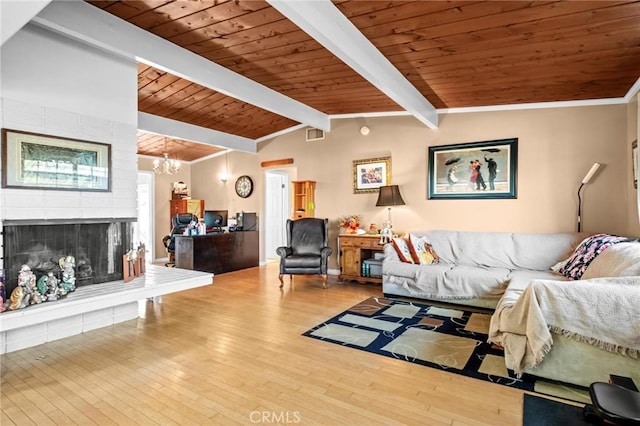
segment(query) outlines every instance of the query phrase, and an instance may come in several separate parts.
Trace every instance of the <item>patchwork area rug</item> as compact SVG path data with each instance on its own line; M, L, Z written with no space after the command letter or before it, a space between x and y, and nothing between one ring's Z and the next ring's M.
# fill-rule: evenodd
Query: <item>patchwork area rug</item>
M591 425L584 418L582 412L582 407L571 405L556 401L527 394L524 395L523 416L523 426L553 426L570 425L574 426L585 425Z
M518 378L505 367L503 349L499 346L487 343L490 314L477 313L451 308L445 308L389 299L372 297L304 333L303 335L325 341L451 372L529 391L534 390L535 378L528 375Z

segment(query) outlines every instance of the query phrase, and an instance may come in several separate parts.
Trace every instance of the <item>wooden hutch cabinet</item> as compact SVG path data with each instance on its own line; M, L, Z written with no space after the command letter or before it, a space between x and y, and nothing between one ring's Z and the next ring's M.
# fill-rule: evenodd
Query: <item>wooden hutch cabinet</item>
M172 218L176 215L180 213L191 213L201 218L204 216L204 200L194 199L170 199L170 227L173 226L171 222Z
M315 191L316 181L291 181L293 198L293 207L292 219L311 218L315 216Z
M380 244L380 235L363 235L341 234L338 237L340 271L339 280L376 283L382 283L381 277L369 276L367 270L363 271L363 265L366 260L373 259L376 253L380 253L384 251L384 246Z

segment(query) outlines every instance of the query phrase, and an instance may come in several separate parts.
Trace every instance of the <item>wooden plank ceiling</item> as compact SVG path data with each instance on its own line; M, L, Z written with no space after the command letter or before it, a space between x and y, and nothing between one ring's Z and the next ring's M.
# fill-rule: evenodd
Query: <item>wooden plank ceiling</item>
M333 3L436 108L450 108L623 97L638 78L640 67L640 1L383 1L347 0ZM89 2L114 15L283 94L328 114L398 111L400 107L264 1L123 0ZM139 110L148 113L254 139L294 126L299 123L142 64L139 68ZM153 144L147 139L139 148L140 153L158 153L165 141L161 137Z
M169 154L170 159L176 159L182 161L191 161L225 151L224 148L206 144L187 141L153 134L146 132L138 131L137 136L137 141L138 153L156 157L163 157L164 153Z

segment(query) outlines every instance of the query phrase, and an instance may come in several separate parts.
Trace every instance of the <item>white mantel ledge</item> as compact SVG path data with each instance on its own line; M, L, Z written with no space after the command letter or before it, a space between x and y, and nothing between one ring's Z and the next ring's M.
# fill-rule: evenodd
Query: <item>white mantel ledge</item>
M152 265L147 265L145 274L126 283L121 280L78 287L75 291L56 301L46 302L18 310L0 313L0 353L10 352L9 343L10 335L6 334L13 331L20 332L26 327L31 327L65 319L82 318L88 314L113 308L115 312L120 307L133 304L140 300L151 298L156 298L163 295L213 284L213 274L211 273ZM55 339L50 336L45 336L35 344L43 343ZM82 327L82 332L87 331L86 327ZM115 318L110 324L118 322ZM119 316L114 313L114 318Z

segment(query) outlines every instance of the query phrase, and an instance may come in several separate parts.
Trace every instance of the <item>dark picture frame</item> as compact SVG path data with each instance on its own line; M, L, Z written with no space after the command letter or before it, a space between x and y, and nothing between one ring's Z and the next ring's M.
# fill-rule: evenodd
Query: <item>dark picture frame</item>
M2 129L2 188L9 188L94 191L110 192L111 188L111 145L108 144L8 129Z
M517 138L505 139L428 147L428 199L517 199Z
M353 160L353 194L364 193L378 192L381 186L386 186L391 184L391 157L381 157L361 160Z
M633 180L634 188L637 189L638 187L638 163L640 160L638 152L638 140L634 140L632 143L632 168Z

